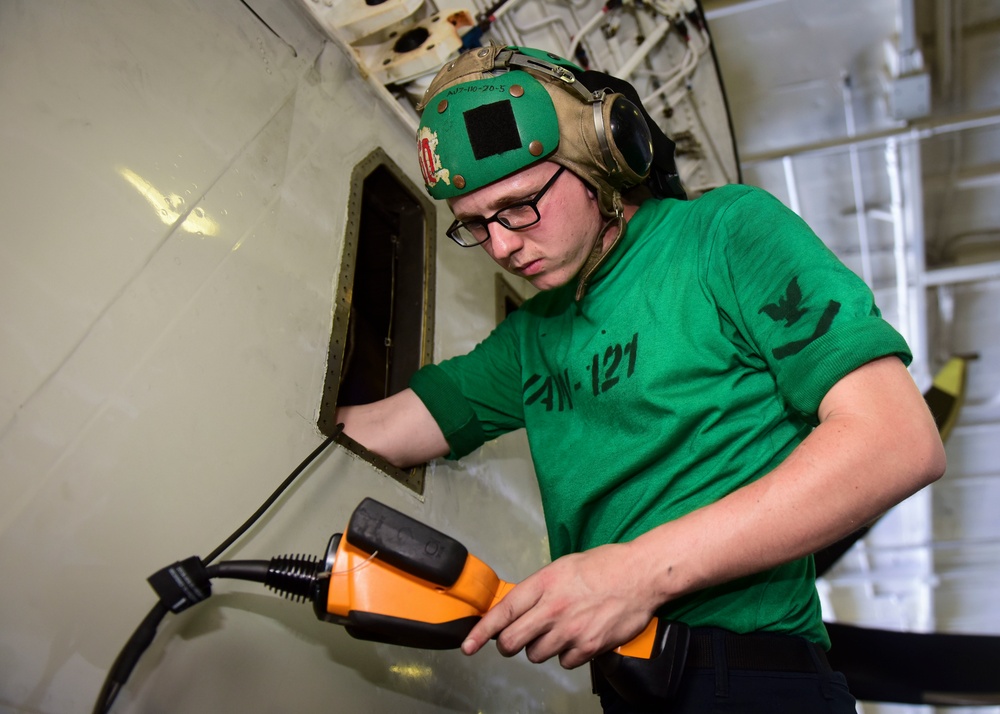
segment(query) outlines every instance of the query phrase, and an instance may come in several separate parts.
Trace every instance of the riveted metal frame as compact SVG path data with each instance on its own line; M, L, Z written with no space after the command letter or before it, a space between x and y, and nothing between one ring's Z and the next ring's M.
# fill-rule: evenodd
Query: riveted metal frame
M345 353L349 343L349 327L361 225L362 197L365 180L379 167L387 169L419 206L422 215L423 247L422 304L420 314L420 366L432 361L435 291L435 247L436 211L434 203L423 194L381 148L376 148L352 170L348 201L341 269L335 293L334 311L323 396L317 425L324 434L332 433L336 425L335 410L344 367ZM424 489L425 465L406 470L398 469L343 434L335 440L421 496Z

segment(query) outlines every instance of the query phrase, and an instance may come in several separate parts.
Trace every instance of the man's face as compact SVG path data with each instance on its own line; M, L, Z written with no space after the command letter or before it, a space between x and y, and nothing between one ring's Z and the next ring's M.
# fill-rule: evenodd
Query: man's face
M535 224L520 230L507 229L497 221L489 223L489 239L482 246L494 261L508 272L526 279L539 290L548 290L567 284L581 269L591 252L605 222L600 212L596 197L576 175L566 169L555 181L536 205L541 219ZM532 199L560 167L554 162L544 162L527 168L506 178L460 197L448 201L458 221L464 221L491 216L504 207Z

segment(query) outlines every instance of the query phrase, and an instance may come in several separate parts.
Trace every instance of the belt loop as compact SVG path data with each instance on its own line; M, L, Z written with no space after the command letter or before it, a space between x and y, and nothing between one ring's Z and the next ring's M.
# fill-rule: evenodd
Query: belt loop
M712 631L712 640L713 660L715 672L715 696L729 698L728 666L725 639L725 632L719 628Z

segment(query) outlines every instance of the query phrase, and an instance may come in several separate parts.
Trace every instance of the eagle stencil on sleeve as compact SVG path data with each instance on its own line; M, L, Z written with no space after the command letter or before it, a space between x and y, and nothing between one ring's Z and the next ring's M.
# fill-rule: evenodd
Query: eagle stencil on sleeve
M776 322L784 322L784 328L790 328L811 311L802 305L802 292L798 282L798 277L793 277L783 294L776 303L765 304L757 314L765 314ZM830 300L815 324L814 332L806 338L794 340L774 348L771 353L779 360L797 354L814 341L828 332L841 306L839 302Z

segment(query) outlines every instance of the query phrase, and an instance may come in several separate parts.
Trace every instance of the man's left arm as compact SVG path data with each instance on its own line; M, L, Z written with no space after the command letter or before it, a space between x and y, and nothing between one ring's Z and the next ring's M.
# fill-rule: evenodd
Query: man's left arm
M608 545L558 559L520 583L472 631L462 649L469 655L497 636L499 651L510 656L525 648L530 661L540 662L557 655L563 667L573 668L640 633L659 606L688 593L751 574L812 553L856 530L944 474L944 449L933 420L920 393L902 362L892 355L867 363L839 380L824 397L818 410L819 424L777 469L717 502L662 525L628 543Z

